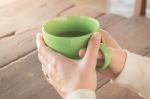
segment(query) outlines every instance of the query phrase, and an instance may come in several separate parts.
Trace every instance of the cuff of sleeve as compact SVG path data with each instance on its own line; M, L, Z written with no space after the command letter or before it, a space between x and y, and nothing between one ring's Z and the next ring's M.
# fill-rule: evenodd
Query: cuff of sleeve
M81 89L77 90L73 92L68 96L67 95L66 99L96 99L96 96L95 91L87 89Z
M140 89L141 85L140 87L139 82L141 82L141 79L143 75L142 72L143 74L143 70L142 66L144 65L138 65L143 63L140 62L141 58L141 56L137 55L126 50L125 50L127 54L127 56L124 68L122 71L115 80L115 82L119 83L120 84L124 85L130 89L131 89L136 92L141 96L139 93L140 91Z
M122 71L115 80L115 81L120 83L123 84L131 84L135 81L133 80L137 78L135 77L140 77L141 76L140 73L141 75L140 71L138 71L136 64L138 64L134 62L138 61L138 58L139 56L132 53L126 50L125 50L127 54L127 56L126 60L125 65Z

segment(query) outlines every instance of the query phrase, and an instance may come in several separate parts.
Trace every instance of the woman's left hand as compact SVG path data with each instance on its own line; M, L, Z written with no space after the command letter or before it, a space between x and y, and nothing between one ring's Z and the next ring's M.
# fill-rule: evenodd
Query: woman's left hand
M57 91L60 95L64 98L70 94L72 92L78 89L88 89L93 90L95 91L97 84L97 79L95 67L96 67L97 59L99 50L99 46L101 39L100 33L94 33L90 39L88 45L87 50L84 57L80 60L73 60L62 55L54 51L46 46L43 40L42 34L37 34L37 38L38 56L40 61L42 65L42 69L45 76L48 81Z

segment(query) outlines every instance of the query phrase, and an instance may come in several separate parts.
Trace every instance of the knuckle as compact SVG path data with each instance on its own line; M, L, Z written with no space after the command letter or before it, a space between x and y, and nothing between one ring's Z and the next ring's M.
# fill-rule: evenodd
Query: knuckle
M57 67L58 63L58 61L53 57L51 58L49 58L48 61L49 65L47 66L53 70Z
M85 61L85 59L82 63L82 65L87 67L88 65L89 67L90 63L89 61Z
M51 63L56 62L57 58L57 56L55 55L50 55L52 54L48 55L48 59L47 57L48 62L53 62Z
M62 58L61 54L59 53L54 53L53 59L56 60L60 61Z
M81 63L82 67L81 65L83 71L88 71L92 69L93 69L94 65L93 67L93 62L90 61L92 60L83 60Z
M38 58L40 62L42 62L42 58L40 54L38 52Z
M38 48L38 53L43 54L43 53L45 50L44 46Z

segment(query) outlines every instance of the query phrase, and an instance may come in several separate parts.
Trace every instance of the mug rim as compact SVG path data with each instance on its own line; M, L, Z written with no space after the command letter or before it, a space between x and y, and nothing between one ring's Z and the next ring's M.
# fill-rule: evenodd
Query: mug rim
M82 17L87 18L93 21L95 21L96 26L98 27L97 31L94 31L97 32L100 30L100 26L99 22L95 19L91 17L87 16L59 16L57 17L56 17L49 19L42 24L42 32L49 35L50 36L57 38L66 38L64 39L69 38L78 38L86 36L92 35L92 31L91 33L83 34L85 35L75 36L68 36L70 37L66 36L59 36L53 35L45 31L44 25L48 23L53 20L57 19L58 17L58 19L61 18L76 17ZM94 33L94 32L93 32L93 33Z

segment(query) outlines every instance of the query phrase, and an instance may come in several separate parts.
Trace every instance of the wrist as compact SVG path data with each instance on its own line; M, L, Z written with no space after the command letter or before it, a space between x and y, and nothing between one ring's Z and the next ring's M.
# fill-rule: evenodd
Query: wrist
M116 77L121 73L124 67L126 59L127 56L125 51L122 49L116 49L110 48L111 55L112 59L110 65L110 67L109 67L111 71L115 74Z

